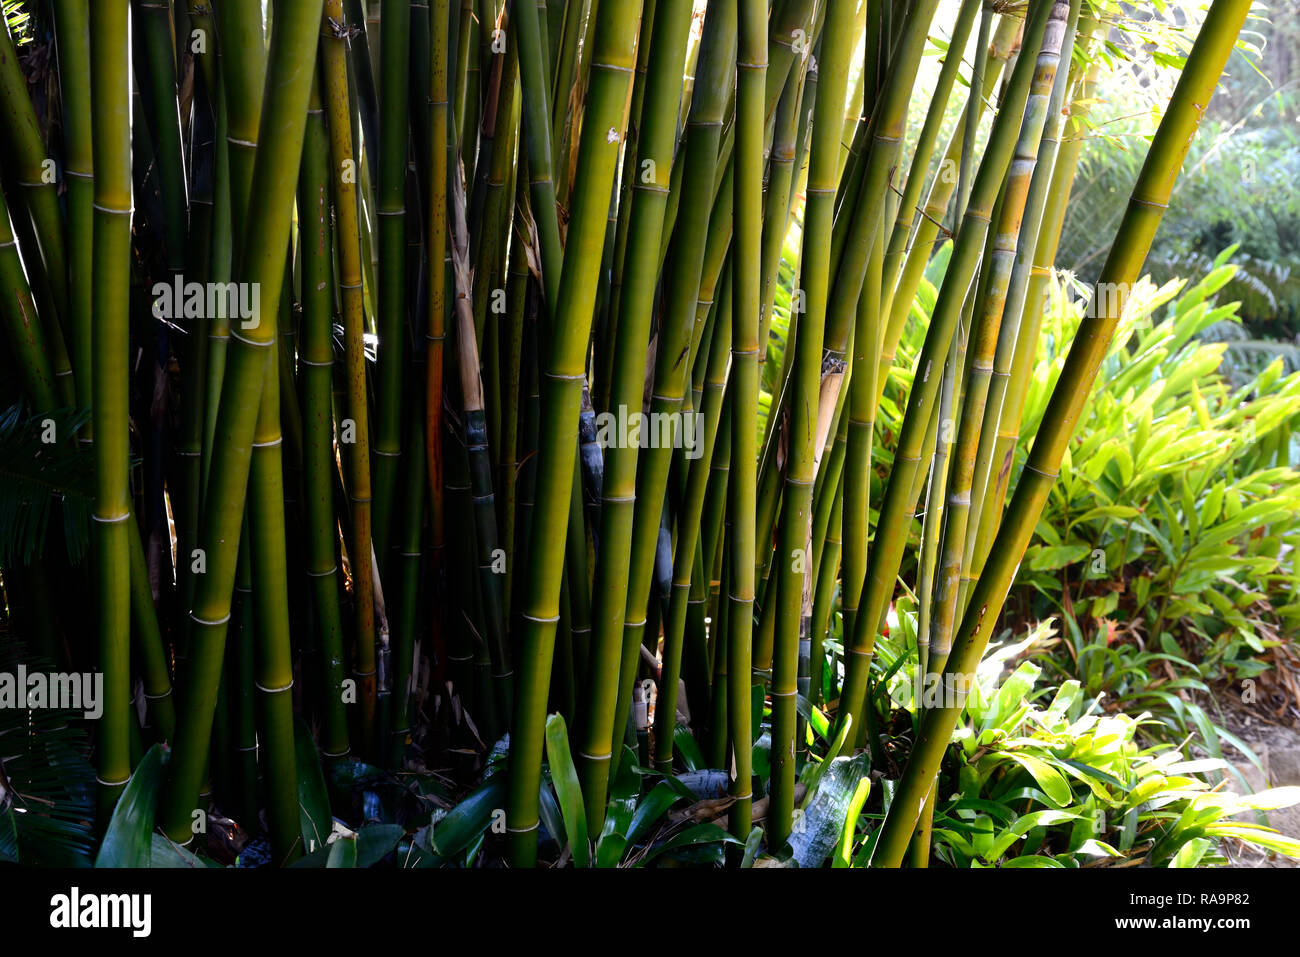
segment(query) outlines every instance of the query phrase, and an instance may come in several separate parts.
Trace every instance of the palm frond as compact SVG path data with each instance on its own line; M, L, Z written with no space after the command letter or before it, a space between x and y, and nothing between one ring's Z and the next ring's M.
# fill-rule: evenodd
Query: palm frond
M73 562L81 561L89 540L89 522L93 492L92 457L78 453L73 437L90 418L85 411L62 410L35 417L26 415L22 406L14 405L0 415L0 565L26 564L43 549L51 513L57 506L61 510L68 555Z
M94 840L94 772L88 760L88 745L85 733L72 723L73 713L62 709L0 708L0 861L31 866L89 867ZM52 670L51 662L25 653L23 641L0 630L0 672L14 673L20 661L30 670Z

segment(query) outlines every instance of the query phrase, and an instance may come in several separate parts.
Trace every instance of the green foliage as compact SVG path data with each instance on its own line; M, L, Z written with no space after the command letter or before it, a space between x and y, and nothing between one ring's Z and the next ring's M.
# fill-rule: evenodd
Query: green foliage
M94 771L87 758L86 734L75 724L73 713L60 709L0 708L0 861L34 866L89 867L94 843ZM20 660L32 671L51 669L51 662L24 652L22 642L11 634L0 632L0 672L14 673Z
M1300 801L1300 788L1279 788L1244 797L1222 790L1211 791L1203 775L1227 768L1221 759L1187 760L1178 748L1163 744L1143 748L1137 733L1149 716L1100 713L1098 699L1088 699L1077 680L1060 685L1045 708L1034 700L1040 668L1025 661L996 687L975 685L956 736L960 763L943 792L954 795L936 809L934 835L937 857L955 866L1072 867L1139 860L1146 865L1180 867L1224 863L1215 846L1228 836L1300 859L1300 842L1263 826L1232 819L1244 812L1286 807Z
M1236 303L1215 307L1210 298L1230 280L1234 270L1221 259L1199 283L1170 282L1157 289L1144 281L1134 292L1088 408L1070 446L1018 578L1022 610L1032 616L1061 612L1070 667L1091 695L1103 690L1122 695L1150 684L1149 671L1169 659L1182 675L1166 690L1205 686L1195 679L1254 676L1264 667L1254 659L1274 645L1298 612L1290 552L1300 534L1300 475L1289 465L1292 430L1300 411L1300 374L1284 376L1278 360L1236 389L1223 375L1224 344L1207 344L1198 337L1209 325L1234 321ZM1059 287L1044 320L1042 346L1020 433L1025 440L1035 431L1075 328L1077 308L1066 304ZM1141 656L1120 655L1119 646L1133 643Z
M86 411L59 410L37 418L26 415L21 405L14 405L0 414L0 565L29 564L35 555L42 553L52 511L60 510L68 555L76 563L84 556L89 540L89 524L93 491L92 458L78 453L74 437L90 418Z

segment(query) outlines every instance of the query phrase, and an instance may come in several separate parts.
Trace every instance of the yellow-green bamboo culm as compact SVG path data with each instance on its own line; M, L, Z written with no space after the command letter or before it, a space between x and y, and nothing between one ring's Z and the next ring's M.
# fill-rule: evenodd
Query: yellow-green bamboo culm
M961 622L943 679L953 699L925 713L915 747L897 789L873 853L872 866L899 866L963 706L966 691L1052 485L1130 291L1138 276L1169 200L1176 178L1251 6L1250 0L1213 0L1143 164L1118 233L1095 287L1104 308L1082 320L1049 403L1016 491Z
M274 354L276 322L300 160L322 8L322 0L286 0L278 6L271 42L257 153L253 171L249 202L261 212L260 229L248 233L242 264L236 273L243 281L257 283L263 309L248 320L234 325L216 424L214 449L200 535L207 568L197 585L193 611L193 643L188 675L183 675L176 744L168 769L168 781L160 811L160 824L171 839L184 845L193 839L197 800L206 761L225 644L254 435L269 356Z
M510 862L517 867L531 867L536 862L539 790L546 708L559 607L560 584L577 448L577 425L595 297L595 287L605 229L605 217L623 133L623 116L629 80L635 64L635 25L641 9L639 0L602 4L597 15L587 127L606 134L582 137L576 180L583 185L572 205L551 341L542 384L542 416L536 494L523 604L523 630L511 742L507 819L510 838Z

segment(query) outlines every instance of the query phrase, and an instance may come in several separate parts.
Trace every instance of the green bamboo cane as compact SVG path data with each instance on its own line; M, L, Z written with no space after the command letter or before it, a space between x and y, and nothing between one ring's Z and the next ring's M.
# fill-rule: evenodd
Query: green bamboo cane
M508 310L505 328L508 345L505 360L501 439L498 460L497 487L500 491L500 513L503 546L506 554L505 594L504 605L508 612L513 608L513 590L516 579L514 565L516 555L520 554L517 535L517 503L520 450L522 442L522 397L524 326L531 283L524 243L517 235L511 242L509 277L507 283ZM516 182L516 203L521 208L526 201L527 191L526 176L521 174Z
M921 448L940 386L940 357L946 355L987 235L992 210L1013 151L1035 62L1033 56L1021 55L991 132L917 365L917 377L913 382L888 484L883 497L874 548L869 557L862 601L849 646L840 717L853 716L855 728L865 696L876 633L886 613L915 506L916 478L922 469ZM1051 5L1042 2L1032 8L1024 46L1025 52L1036 53Z
M492 485L492 470L488 448L479 358L474 331L474 308L471 302L471 281L463 187L457 179L454 183L452 250L456 286L455 311L459 377L464 415L463 424L467 446L478 556L479 586L483 599L486 636L493 673L494 695L501 704L501 721L504 726L509 726L513 692L513 669L505 643L504 592L502 577L496 570L496 553L499 541Z
M516 0L512 9L516 22L522 102L523 140L527 153L532 214L536 223L545 301L551 315L557 307L563 250L561 245L552 174L552 148L550 136L550 102L548 98L549 78L545 73L542 28L534 4ZM572 4L566 7L567 20Z
M693 98L688 122L683 207L691 210L678 220L673 269L656 343L656 360L650 402L650 428L655 421L678 423L690 386L691 355L703 333L702 317L706 316L731 231L731 190L715 190L720 165L717 161L720 126L734 74L730 66L736 53L736 22L726 6L717 10L712 31L707 24L698 77L708 91ZM662 439L650 442L638 461L631 554L627 564L627 602L624 615L617 700L613 714L613 740L630 708L643 640L653 642L655 631L647 629L650 591L674 453Z
M264 754L268 820L274 864L285 867L302 854L294 738L293 697L293 665L290 638L287 559L285 545L285 508L279 420L279 383L277 355L273 349L267 358L260 410L253 440L248 494L251 570L256 586L252 595L256 633L256 682L261 718L258 742Z
M374 543L382 568L386 562L397 484L397 467L401 454L402 403L405 396L403 381L403 343L406 335L407 289L406 266L406 182L408 151L410 39L411 15L409 0L385 0L380 21L380 72L378 176L379 258L378 336L376 376L377 408L373 449Z
M822 348L831 293L829 256L836 185L834 180L839 154L839 137L848 78L855 4L846 0L833 0L828 7L821 57L810 154L800 279L806 298L806 310L799 320L794 359L795 366L777 561L781 564L776 597L776 628L772 669L772 772L767 826L769 847L781 847L790 835L794 801L796 703L799 642L807 639L808 617L804 615L804 584L809 542L818 402L823 364Z
M430 184L429 160L432 143L429 124L430 116L429 94L432 67L430 45L432 29L429 18L429 0L410 0L410 43L408 89L411 129L411 159L415 168L419 197L427 197ZM411 269L416 264L410 261L407 268ZM446 56L445 47L439 55ZM414 235L408 230L408 240Z
M450 0L455 4L450 14L449 45L449 69L454 70L450 84L450 90L453 109L451 121L457 142L463 138L465 118L471 93L469 85L469 62L472 56L477 58L477 46L472 42L475 19L473 13L473 0ZM476 83L471 94L477 101L478 91ZM455 57L450 56L454 48Z
M983 564L983 552L993 531L992 520L1001 509L1002 499L992 503L993 491L990 482L996 462L995 451L1007 388L1026 310L1026 301L1038 239L1058 154L1062 109L1071 71L1058 69L1047 109L1047 117L1025 206L1025 215L1008 284L1006 303L995 352L976 459L976 471L972 486L969 525L975 531L966 537L956 615L964 613L966 597ZM1078 13L1073 11L1062 46L1062 58L1067 62L1074 45Z
M549 358L546 364L534 524L530 538L527 593L524 603L524 634L512 737L507 817L511 840L510 860L514 866L532 866L536 859L541 751L558 607L563 552L576 455L577 423L595 295L595 279L604 232L604 218L617 161L629 75L634 65L635 24L641 3L606 4L600 12L593 55L593 73L587 117L588 128L607 133L582 138L578 179L582 185L573 202Z
M367 755L373 746L377 686L377 671L374 593L371 570L372 514L372 492L369 455L369 412L367 403L361 254L356 181L359 173L353 154L345 56L346 28L333 26L342 23L341 0L325 0L321 47L322 82L330 141L338 252L348 398L344 432L340 437L348 479L352 533L350 556L354 598L356 645L354 674L359 706L358 748Z
M801 74L800 82L788 84L781 97L774 118L774 130L764 198L764 217L761 250L762 261L760 326L758 331L760 380L766 357L766 345L777 286L776 282L784 241L788 233L796 155L795 151L799 116L805 86ZM769 46L774 58L776 46Z
M63 113L62 125L65 148L64 180L67 185L68 299L73 368L75 375L78 406L91 406L92 329L91 320L94 192L90 97L87 74L89 59L89 0L55 0L53 7ZM79 438L84 444L91 440L89 427Z
M827 348L842 370L848 333L860 295L871 247L879 240L882 229L882 217L871 213L888 193L891 174L896 164L906 123L907 109L937 3L932 0L911 4L899 47L889 59L886 78L867 130L868 145L854 217L849 218L842 251L836 261L828 309ZM818 428L818 455L828 433L828 416L842 383L842 376L832 365L824 379L821 403L822 413Z
M302 350L299 360L303 395L306 564L323 662L321 747L328 760L343 757L350 750L343 697L344 631L339 597L336 522L332 498L335 470L333 447L334 425L331 407L334 359L332 259L333 241L329 178L328 137L318 82L313 83L305 136L298 205L302 296Z
M203 479L203 450L207 369L209 354L209 320L201 315L188 326L181 362L184 373L181 400L181 426L177 442L178 474L173 502L176 543L178 590L181 609L192 606L195 586L193 554L197 541ZM215 177L217 155L215 102L210 100L207 82L201 80L191 125L193 167L187 259L191 264L189 272L202 282L211 281L212 245L215 223ZM187 654L188 622L181 620L178 659ZM75 264L77 252L74 245L72 253Z
M61 404L72 405L76 389L62 324L68 323L68 270L63 228L57 197L58 179L52 159L47 159L33 105L26 90L26 83L7 27L0 31L0 129L9 147L4 162L18 188L11 193L9 203L30 218L12 223L23 244L28 246L24 259L34 296L40 307L39 317Z
M698 435L678 516L669 610L664 622L663 665L655 712L655 767L665 773L671 772L673 756L673 737L676 725L678 682L681 678L687 614L697 562L700 527L718 427L724 410L724 397L732 335L732 295L730 287L724 286L709 350L701 407L704 431Z
M825 629L828 624L842 548L842 526L844 491L844 469L847 447L848 416L840 416L833 448L819 479L824 477L823 495L814 498L815 506L808 591L811 604L807 643L801 641L797 682L799 694L811 702L813 674L820 683ZM806 721L800 714L796 726L796 748L806 748ZM834 557L828 562L831 551ZM822 576L830 576L829 582Z
M888 240L882 271L886 281L882 309L889 315L894 286L905 248L917 218L918 205L948 101L971 34L975 19L984 0L963 0L950 36L947 50L912 158L906 183L899 205L899 211ZM999 29L1013 30L1015 21L1008 16L1001 21Z
M239 276L259 289L259 300L269 306L233 330L216 427L211 472L200 537L206 559L206 572L198 584L192 616L194 627L191 665L183 684L182 706L161 814L161 825L174 842L187 843L194 837L191 827L209 742L234 581L239 526L243 516L251 453L268 353L272 355L294 194L303 143L315 48L314 37L321 24L321 0L285 0L277 8L276 27L272 35L262 123L250 194L260 214L259 229L248 234ZM102 169L97 163L97 185Z
M130 702L130 623L129 536L132 532L129 480L129 384L128 369L131 193L128 3L124 0L93 4L91 19L92 136L96 161L93 265L92 421L95 435L94 553L96 565L99 668L104 677L103 706L96 749L100 823L104 825L131 773L129 752ZM28 200L39 211L39 199Z
M372 49L377 49L380 38L376 24L379 6L378 0L367 0L364 9L361 0L345 0L343 14L335 19L342 24L345 18L350 32L358 31L348 46L349 73L355 86L356 113L365 142L372 146L380 143L379 112ZM368 146L364 152L354 149L358 162L365 160L368 175L375 176L374 149ZM359 169L358 178L363 174Z
M258 798L256 706L254 694L256 681L255 640L255 612L253 602L249 535L246 518L242 525L237 561L233 611L235 637L225 650L224 677L221 684L233 737L234 755L217 755L217 767L229 760L229 794L225 799L230 801L238 820L253 833L261 832Z
M879 390L877 381L880 371L878 355L883 331L881 327L883 268L882 243L876 243L869 258L867 272L858 305L849 394L850 405L843 496L843 522L844 534L842 547L843 577L841 603L845 636L852 635L866 572L869 522L870 476Z
M971 569L971 579L976 580L981 572L1000 518L1008 487L1015 446L1018 440L1025 397L1036 356L1039 328L1048 291L1048 285L1078 160L1084 144L1083 124L1091 89L1100 68L1100 59L1093 58L1075 96L1071 111L1074 132L1059 148L1053 168L1026 289L1022 330L1018 333L997 424L997 433L989 467L997 472L991 476L993 486L982 514Z
M630 224L629 211L633 186L636 181L640 154L639 137L653 45L657 0L647 0L643 6L637 50L637 63L628 113L628 130L616 189L612 193L607 221L606 244L603 261L607 268L602 270L602 290L598 298L598 315L593 345L593 406L608 411L616 332Z
M736 474L732 477L727 514L732 540L730 551L732 565L729 589L728 682L728 727L732 748L732 776L729 791L734 800L729 817L729 830L736 836L749 835L752 807L752 721L749 695L754 591L757 439L753 423L757 415L762 287L763 199L762 195L765 94L769 58L768 38L760 4L741 3L737 15L737 72L734 169L734 249L732 273L732 355L731 452Z
M412 412L408 424L408 443L404 456L405 466L402 512L405 516L397 558L398 565L399 601L392 641L392 709L389 756L390 766L402 770L405 749L411 730L417 628L419 624L420 574L422 562L423 515L426 492L426 463L422 441L423 421L422 390L411 389Z
M430 615L433 648L435 656L444 653L446 617L443 598L445 586L445 532L443 462L443 377L446 330L447 244L447 184L454 150L450 134L449 67L453 62L451 49L450 0L432 0L430 7L429 141L429 196L427 206L425 250L429 285L425 323L426 350L425 369L425 442L426 470L429 487L430 566L435 604Z
M643 109L646 120L641 131L637 181L633 188L629 233L610 395L610 413L625 420L641 411L650 324L657 276L656 267L676 137L682 82L679 67L684 57L692 5L684 0L663 0L657 5L650 78ZM586 698L581 714L578 761L590 827L597 828L604 817L605 793L623 712L619 710L624 657L633 657L641 634L625 635L627 616L643 617L649 574L646 568L639 605L627 557L640 558L646 547L634 537L641 513L638 448L620 440L606 451L601 511L600 550L593 589L593 637ZM661 329L658 350L681 352L686 346L687 308L693 309L707 205L693 218L699 244L680 261L680 282ZM711 148L703 135L685 147L709 178L716 153L716 137ZM721 114L720 96L711 104L701 97L692 112L692 123L712 105ZM725 31L716 18L706 29L712 44L726 46L715 38ZM705 195L710 182L694 183L694 197ZM724 53L710 56L715 65L728 57ZM656 538L662 490L653 529ZM720 115L708 115L707 122L720 121Z
M32 268L42 268L49 281L57 316L61 320L67 317L67 262L63 226L60 216L57 196L58 178L42 142L41 129L18 58L16 48L6 21L6 29L0 31L0 129L5 132L8 145L6 163L15 175L34 228L38 247Z
M916 293L932 252L959 178L956 173L966 139L965 126L959 124L950 139L911 237L900 273L897 260L883 278L890 309L881 352L881 372L878 378L878 395L883 388ZM986 53L988 68L984 70L979 96L973 105L979 113L983 111L1013 50L1021 21L1003 16Z
M160 225L168 269L175 274L185 269L189 209L185 174L186 160L182 145L181 119L178 111L177 82L171 6L166 0L133 0L133 25L139 46L136 70L147 113L146 118L155 144L157 161L155 166L162 195L164 217Z
M172 693L171 677L163 637L149 580L149 573L138 526L133 521L129 536L130 566L129 572L132 633L135 637L138 670L142 679L142 690L147 710L147 719L156 732L156 740L170 742L175 733L175 709Z
M474 264L473 281L473 326L478 341L485 342L485 325L490 301L501 286L501 277L505 270L505 253L512 209L507 191L515 144L515 119L519 96L517 84L517 30L511 29L508 34L500 81L496 88L497 102L491 138L485 135L480 139L480 149L489 153L491 159L480 164L484 173L484 196L479 223L469 224L478 231L477 244L469 253ZM494 375L497 366L488 355L487 370ZM494 396L495 388L487 394ZM494 307L494 318L499 313Z
M960 361L959 342L962 335L960 330L952 339L944 369L940 400L935 410L932 425L936 442L931 462L918 571L918 621L917 630L918 674L924 677L928 671L933 611L933 588L939 545L942 534L952 439L951 424L955 399L964 370Z
M551 140L556 173L555 189L558 201L567 207L571 201L571 182L574 172L573 166L579 154L581 123L585 121L585 113L579 106L585 102L592 61L590 53L598 20L599 0L586 0L582 18L579 22L579 31L576 48L570 64L570 72L564 85L558 85L563 78L558 75L552 101L553 120ZM634 37L640 32L634 23L628 28Z
M930 669L941 674L949 654L972 504L971 496L977 454L996 348L1028 195L1038 158L1038 150L1067 31L1080 6L1059 0L1053 4L1037 56L1035 69L991 244L987 291L981 297L969 342L967 371L964 377L964 394L947 490L942 551L940 557L930 649Z
M510 97L501 95L505 72L507 38L512 31L504 31L498 23L494 0L478 0L478 49L481 91L479 102L478 123L466 129L462 141L462 151L468 149L468 155L461 155L466 168L466 184L468 197L467 220L470 225L470 255L477 261L482 237L483 214L488 174L495 151L495 132L500 114L508 115Z
M60 406L55 376L46 347L44 333L10 223L10 214L4 195L0 191L0 297L0 316L3 320L7 343L20 374L23 389L35 412L50 411Z
M214 108L216 113L212 224L209 252L209 281L225 283L231 279L234 246L232 188L230 170L229 121L224 83L218 81L214 96ZM217 315L205 318L207 346L202 385L203 422L201 436L200 479L199 494L201 502L205 497L210 472L217 413L229 340L229 319L224 310L218 310Z
M220 38L217 55L220 81L217 92L217 150L211 282L225 282L231 280L246 234L245 225L260 118L259 108L266 72L266 54L260 5L254 0L236 0L216 7L217 27ZM206 373L204 437L201 462L201 497L206 498L230 338L230 318L223 309L208 318L208 362Z
M1082 320L1045 413L1026 467L990 554L990 559L973 591L943 678L956 695L943 707L930 710L923 719L914 750L895 793L872 858L872 866L898 867L963 706L966 691L1055 477L1133 283L1138 276L1168 202L1180 168L1251 5L1250 0L1215 0L1202 26L1151 145L1116 238L1096 286L1103 308Z

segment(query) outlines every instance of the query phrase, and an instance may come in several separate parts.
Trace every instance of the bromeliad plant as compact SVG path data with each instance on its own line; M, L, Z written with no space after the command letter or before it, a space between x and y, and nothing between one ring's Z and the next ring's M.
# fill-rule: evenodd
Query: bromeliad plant
M89 406L90 427L55 435L95 476L93 560L83 564L56 546L3 570L8 606L70 664L102 670L110 693L93 735L105 863L206 858L195 833L269 834L239 858L349 866L393 859L469 863L504 856L515 867L559 854L577 864L678 859L850 863L849 810L870 800L866 768L899 778L871 863L894 867L941 806L934 783L973 672L1040 516L1202 113L1251 4L1214 0L1160 124L1100 282L1106 305L1081 323L1041 415L1024 416L1043 319L1042 301L1078 156L1063 117L1088 103L1092 40L1115 19L1113 5L1093 0L961 1L950 25L935 0L896 5L872 0L462 0L185 0L31 0L0 47L0 128L15 148L0 161L5 405L21 397L40 424L61 405ZM901 769L885 690L901 659L875 655L899 582L914 566L925 607L923 673L959 692L920 717L924 733ZM954 239L902 394L894 365L942 228ZM667 833L650 829L684 793L673 771L693 765L726 784ZM1007 506L1023 421L1038 423ZM927 530L915 563L909 534L924 491ZM44 596L93 586L95 609ZM169 311L156 287L201 290ZM822 668L823 647L838 647L845 676ZM155 721L130 706L137 676ZM419 809L386 812L384 793ZM945 54L932 83L929 51Z

